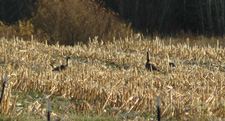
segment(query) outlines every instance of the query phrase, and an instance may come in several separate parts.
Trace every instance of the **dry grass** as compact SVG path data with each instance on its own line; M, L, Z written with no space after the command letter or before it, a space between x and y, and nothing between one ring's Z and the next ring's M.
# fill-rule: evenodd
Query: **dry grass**
M0 65L0 76L2 81L6 71L9 73L5 94L0 111L2 115L14 115L18 116L28 113L30 117L35 114L45 119L46 113L46 103L42 97L34 98L24 107L17 106L17 98L22 96L11 92L37 92L45 95L52 101L52 105L54 105L53 97L58 96L70 102L66 104L65 111L60 113L53 109L52 112L52 117L59 117L67 120L78 119L77 115L89 115L98 117L111 116L113 120L131 119L156 119L156 100L158 95L161 100L161 113L162 119L169 120L188 120L192 119L199 120L216 120L219 118L224 118L225 113L224 86L224 72L225 52L224 48L213 48L209 46L199 47L197 45L192 47L187 44L167 45L162 41L157 38L153 40L149 40L145 38L131 38L133 37L106 43L98 42L96 38L90 41L87 45L79 44L73 46L63 46L55 45L51 46L33 41L24 41L16 38L12 40L0 39ZM69 65L68 69L62 72L53 72L49 62L55 59L60 59L64 62L66 56L70 56L72 60ZM149 72L145 71L146 53L148 49L150 53L150 60L162 71L158 72ZM176 64L176 68L170 68L167 61L172 61ZM70 112L71 108L74 112Z

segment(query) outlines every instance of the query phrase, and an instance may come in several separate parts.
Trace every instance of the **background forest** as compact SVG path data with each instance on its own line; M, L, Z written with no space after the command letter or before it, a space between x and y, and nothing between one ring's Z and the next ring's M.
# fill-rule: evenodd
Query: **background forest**
M39 1L35 0L0 0L0 20L2 21L1 26L0 35L8 37L15 35L28 39L33 35L41 41L46 40L50 43L55 43L59 41L60 44L74 44L74 42L82 42L86 43L90 37L98 36L102 40L106 41L110 40L114 37L121 38L131 35L134 31L153 36L156 35L163 37L167 36L194 36L203 35L209 37L216 36L223 37L225 27L225 17L224 8L225 4L224 0L164 0L160 1L154 0L94 0L67 0L69 1L61 0L43 0Z
M122 0L124 1L118 0L104 0L107 6L111 8L120 14L120 18L131 21L133 27L144 32L147 30L150 34L156 32L156 31L161 34L175 34L182 31L186 32L190 32L197 35L201 34L209 36L210 35L224 35L224 14L225 7L224 9L225 4L224 0L160 0L162 1L154 0Z

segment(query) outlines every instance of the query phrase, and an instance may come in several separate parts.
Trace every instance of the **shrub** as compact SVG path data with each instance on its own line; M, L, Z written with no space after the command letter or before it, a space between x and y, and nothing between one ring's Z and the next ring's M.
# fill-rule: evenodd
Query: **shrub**
M38 8L37 13L33 19L33 23L37 31L41 31L46 34L46 38L48 38L48 43L53 44L59 41L59 44L73 45L76 42L80 42L87 43L89 37L94 38L92 37L98 36L100 40L106 41L114 37L118 38L121 37L125 37L132 32L129 26L119 20L116 15L111 12L107 11L98 4L92 1L88 0L60 0L62 1L56 0L43 0L37 2Z
M28 39L32 36L31 35L35 34L34 33L34 28L32 23L28 20L27 21L23 20L21 20L23 21L19 20L18 25L18 34L20 35L17 35L23 38Z
M25 40L30 40L32 34L33 36L34 32L34 28L33 25L30 20L20 20L14 24L10 25L8 25L4 23L1 20L0 23L0 36L5 37L8 39L9 39L16 36L24 39Z

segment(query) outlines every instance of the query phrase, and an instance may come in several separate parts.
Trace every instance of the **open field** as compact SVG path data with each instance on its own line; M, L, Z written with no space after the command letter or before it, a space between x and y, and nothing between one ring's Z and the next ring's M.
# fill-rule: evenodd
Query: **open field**
M0 39L0 77L2 81L7 70L9 74L4 97L0 112L3 119L18 119L29 120L33 119L38 120L46 120L46 102L44 97L51 99L52 119L73 120L110 120L135 120L139 119L144 120L156 120L156 103L157 95L161 100L161 117L165 120L215 120L224 119L225 113L225 83L224 79L225 65L225 49L219 46L214 48L209 45L200 47L196 45L191 47L187 44L165 45L164 42L157 38L153 40L145 38L138 38L136 39L131 37L124 40L119 40L107 43L98 42L96 38L90 41L87 45L79 44L72 46L49 45L32 41L23 41L16 38L12 40ZM68 69L61 72L53 72L50 64L55 61L61 60L63 61L58 63L64 63L67 56L71 57ZM145 70L146 54L148 50L150 54L150 62L154 63L160 71L158 72L149 72ZM170 68L168 64L171 60L177 67Z

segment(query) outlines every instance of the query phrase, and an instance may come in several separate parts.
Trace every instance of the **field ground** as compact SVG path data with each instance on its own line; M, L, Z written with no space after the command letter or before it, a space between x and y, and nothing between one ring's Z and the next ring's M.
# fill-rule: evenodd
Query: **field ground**
M24 41L17 38L10 40L3 38L0 39L0 77L2 81L7 70L8 74L8 79L0 112L1 114L1 120L46 120L46 104L47 98L51 103L51 117L54 121L58 119L65 120L156 120L156 100L158 96L161 101L161 118L164 120L217 120L224 119L225 113L225 83L224 79L225 65L225 49L219 46L201 46L195 45L191 46L187 43L179 44L180 43L173 44L173 40L167 44L158 38L151 40L147 38L130 38L106 43L100 42L95 38L86 45L78 44L71 46L48 45L44 43L39 43L35 41ZM64 71L60 72L56 72L52 71L51 63L59 64L64 63L67 56L71 57L68 68ZM150 61L157 66L160 72L150 72L145 70L146 54L148 50L150 54ZM174 62L177 67L169 67L169 62Z

